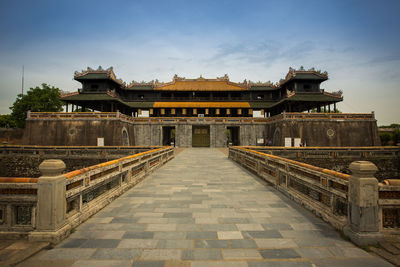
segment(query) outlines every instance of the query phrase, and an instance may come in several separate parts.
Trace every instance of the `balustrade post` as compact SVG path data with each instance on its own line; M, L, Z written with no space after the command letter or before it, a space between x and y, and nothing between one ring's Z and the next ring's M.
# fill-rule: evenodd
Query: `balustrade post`
M63 239L64 236L68 234L69 230L68 225L66 225L66 176L61 174L65 169L65 163L61 160L52 159L43 161L38 168L42 174L39 178L37 183L38 189L37 215L36 222L36 230L30 233L29 240L36 241L49 241L53 243L56 243Z
M349 168L352 174L349 179L348 200L348 225L344 228L344 232L352 241L358 245L376 244L382 239L382 235L379 231L379 229L378 182L374 175L378 168L372 163L368 161L355 161L350 164Z

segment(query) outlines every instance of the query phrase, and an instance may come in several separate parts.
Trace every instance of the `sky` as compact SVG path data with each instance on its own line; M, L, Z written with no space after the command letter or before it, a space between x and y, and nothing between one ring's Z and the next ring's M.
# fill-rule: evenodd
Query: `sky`
M46 83L66 91L75 91L82 86L72 79L74 72L82 69L113 66L116 76L126 82L158 80L166 82L171 81L174 74L188 78L204 77L213 78L228 74L232 82L240 82L244 80L277 82L286 75L289 68L314 68L329 72L329 79L320 86L327 91L343 91L344 101L337 105L342 112L357 113L369 113L374 111L379 126L400 122L400 0L373 1L345 0L313 0L295 1L247 0L157 1L145 0L81 1L0 0L0 114L10 113L10 107L22 89L22 66L24 66L24 90Z

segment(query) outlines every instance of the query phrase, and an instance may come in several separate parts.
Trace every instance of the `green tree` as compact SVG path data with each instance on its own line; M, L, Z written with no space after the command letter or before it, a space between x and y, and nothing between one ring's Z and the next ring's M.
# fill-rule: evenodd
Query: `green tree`
M396 144L400 143L400 131L398 128L396 129L392 132L392 140L394 145L398 145Z
M9 107L12 111L11 115L16 122L17 127L23 128L25 126L25 122L27 111L29 110L33 112L57 112L62 111L62 107L63 103L60 99L60 94L59 89L44 83L40 87L30 88L28 92L25 95L19 94L12 107Z
M10 114L6 114L4 115L0 115L0 128L13 128L17 127L17 123L16 122Z
M381 142L383 146L388 145L388 144L392 137L390 136L392 135L386 132L382 132L384 133L379 133L379 134L381 141Z

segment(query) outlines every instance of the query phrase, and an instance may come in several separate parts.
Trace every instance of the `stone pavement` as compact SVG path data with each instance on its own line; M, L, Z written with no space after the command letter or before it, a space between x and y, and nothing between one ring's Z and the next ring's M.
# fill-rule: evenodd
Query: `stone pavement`
M193 148L183 150L176 158L157 170L138 185L123 195L79 227L71 236L53 249L45 251L22 263L18 266L97 266L248 266L252 267L267 266L392 266L383 260L375 257L344 240L340 236L332 227L288 199L271 187L266 185L233 162L217 149Z

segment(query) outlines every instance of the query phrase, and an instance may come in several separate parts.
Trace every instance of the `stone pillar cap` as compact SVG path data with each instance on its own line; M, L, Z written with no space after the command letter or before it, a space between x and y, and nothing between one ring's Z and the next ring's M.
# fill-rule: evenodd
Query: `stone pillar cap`
M39 165L39 169L42 174L42 176L57 176L62 174L66 167L65 163L61 160L57 159L47 159L49 160L45 160Z
M374 163L367 161L355 161L350 164L349 168L351 171L353 175L360 176L373 176L378 170L378 169Z

